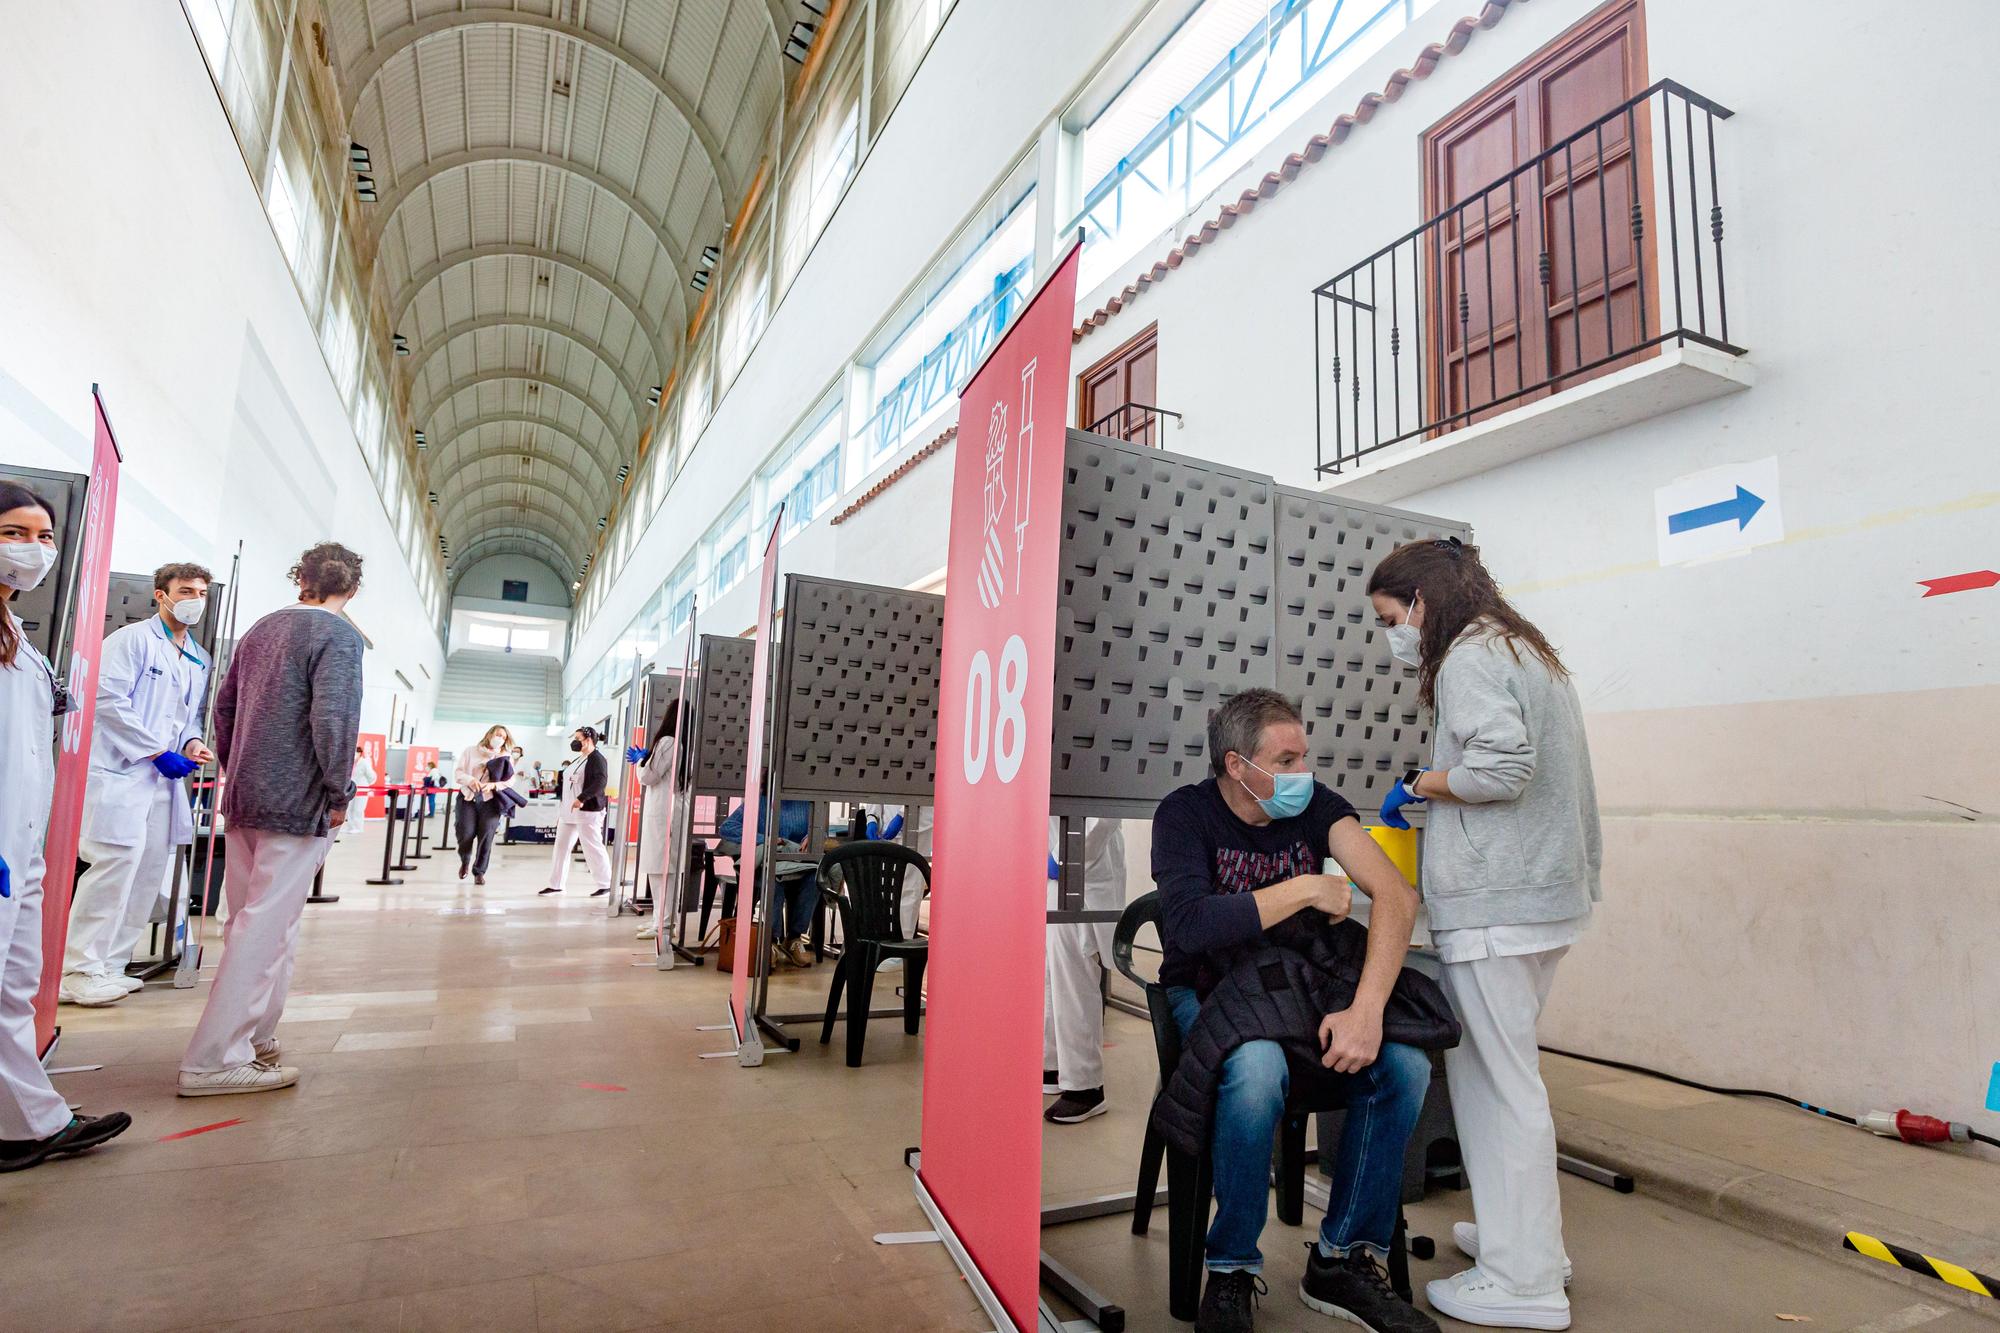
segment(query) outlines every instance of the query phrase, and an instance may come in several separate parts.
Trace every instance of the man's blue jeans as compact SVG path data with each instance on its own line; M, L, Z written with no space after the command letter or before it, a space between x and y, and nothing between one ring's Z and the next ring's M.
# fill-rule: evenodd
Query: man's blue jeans
M787 940L809 934L819 897L816 872L809 872L793 880L780 880L777 886L778 903L776 907L783 929L775 935L775 940Z
M1384 1042L1377 1060L1348 1079L1347 1113L1338 1146L1329 1209L1319 1234L1322 1251L1340 1255L1358 1246L1385 1257L1394 1236L1406 1146L1418 1118L1431 1076L1429 1056L1414 1047ZM1210 1270L1261 1269L1258 1241L1267 1219L1269 1180L1275 1137L1290 1083L1284 1049L1276 1042L1261 1039L1239 1046L1225 1061L1213 1122L1212 1149L1215 1213L1206 1238L1206 1265ZM1167 994L1183 1037L1199 1013L1200 1002L1192 988L1171 987Z

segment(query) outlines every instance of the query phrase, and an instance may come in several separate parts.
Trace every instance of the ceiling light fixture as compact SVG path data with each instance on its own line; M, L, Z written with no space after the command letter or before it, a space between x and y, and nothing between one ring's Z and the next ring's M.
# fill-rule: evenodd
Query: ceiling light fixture
M350 163L357 172L366 172L371 170L370 150L357 142L350 142Z
M597 522L597 529L604 530L608 525L608 516L600 516Z
M691 276L689 281L692 289L698 292L705 292L709 283L710 275L710 269L697 269Z
M701 260L703 264L711 268L719 264L721 253L719 247L712 244L704 247L701 253Z
M631 469L629 464L619 466L617 473L617 480L621 483L625 481L630 474Z
M796 63L803 64L810 50L817 25L801 20L793 23L782 54Z
M647 396L649 405L657 406L661 402L663 391L662 386L654 385L649 388Z
M414 430L414 441L416 446L419 450L423 450L427 448L427 438L425 432L420 429Z
M406 336L399 334L393 334L393 341L394 352L398 356L411 356L411 348Z
M357 198L364 203L372 203L377 202L378 198L373 180L371 176L357 174L355 178Z

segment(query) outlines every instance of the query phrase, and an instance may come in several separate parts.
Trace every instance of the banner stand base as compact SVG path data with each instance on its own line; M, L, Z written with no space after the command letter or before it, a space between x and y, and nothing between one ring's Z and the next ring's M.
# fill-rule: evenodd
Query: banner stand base
M920 1205L986 1314L994 1320L997 1329L1012 1329L1017 1327L947 1220L919 1173L912 1171L913 1188ZM1038 1317L1034 1333L1065 1333L1065 1325L1053 1313L1046 1301L1038 1298Z

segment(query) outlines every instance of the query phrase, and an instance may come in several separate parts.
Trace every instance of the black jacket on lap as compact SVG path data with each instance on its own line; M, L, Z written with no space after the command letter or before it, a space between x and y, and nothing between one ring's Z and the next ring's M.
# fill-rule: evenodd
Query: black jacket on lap
M1237 1047L1254 1040L1276 1040L1285 1050L1296 1090L1303 1080L1344 1077L1324 1068L1318 1030L1325 1015L1350 1008L1357 990L1367 949L1367 929L1351 919L1333 923L1313 913L1314 922L1295 917L1268 932L1262 943L1231 951L1223 979L1203 1000L1199 1015L1183 1039L1180 1061L1153 1109L1153 1123L1170 1145L1190 1156L1206 1151L1224 1062ZM1430 1050L1446 1050L1459 1042L1462 1030L1440 986L1430 977L1405 966L1395 984L1383 1014L1383 1040Z

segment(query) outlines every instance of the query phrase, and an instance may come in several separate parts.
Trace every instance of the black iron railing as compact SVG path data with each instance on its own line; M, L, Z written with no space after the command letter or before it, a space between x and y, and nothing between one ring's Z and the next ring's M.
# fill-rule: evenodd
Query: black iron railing
M1182 414L1148 404L1129 402L1093 421L1087 428L1091 432L1151 447L1165 447L1160 433L1164 428L1164 419L1171 419L1178 425L1182 420Z
M1733 112L1672 80L1662 80L1314 289L1318 471L1330 474L1390 444L1449 432L1633 363L1665 343L1695 343L1740 355L1731 339L1726 294L1715 124Z

